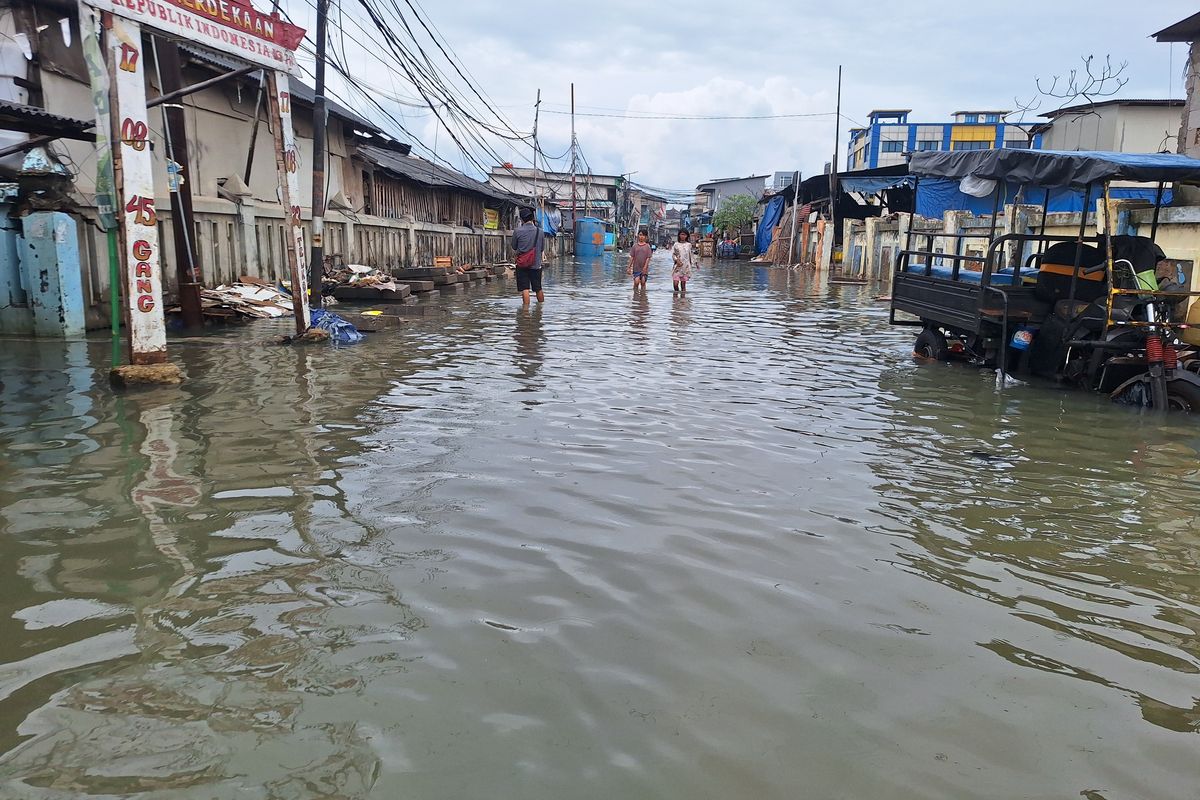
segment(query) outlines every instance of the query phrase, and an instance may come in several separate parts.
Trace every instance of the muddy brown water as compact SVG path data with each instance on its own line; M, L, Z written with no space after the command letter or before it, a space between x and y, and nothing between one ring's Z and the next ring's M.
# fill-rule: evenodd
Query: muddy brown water
M0 798L54 798L1197 798L1200 791L1200 424L1132 412L1086 395L1019 386L997 396L989 376L964 368L913 364L910 332L890 327L871 287L832 285L811 275L742 265L702 269L686 299L672 296L659 259L646 299L632 299L623 266L606 261L549 267L547 306L523 312L505 285L476 286L428 304L428 313L352 348L288 349L267 344L290 324L269 322L173 342L172 355L190 376L183 388L115 395L105 383L106 342L3 341L0 360Z

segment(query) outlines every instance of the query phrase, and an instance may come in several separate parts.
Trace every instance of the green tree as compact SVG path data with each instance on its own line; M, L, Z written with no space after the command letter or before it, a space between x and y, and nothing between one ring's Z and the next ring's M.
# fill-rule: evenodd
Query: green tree
M746 194L740 194L724 198L713 218L713 224L716 229L726 231L740 233L752 224L758 203L752 195Z

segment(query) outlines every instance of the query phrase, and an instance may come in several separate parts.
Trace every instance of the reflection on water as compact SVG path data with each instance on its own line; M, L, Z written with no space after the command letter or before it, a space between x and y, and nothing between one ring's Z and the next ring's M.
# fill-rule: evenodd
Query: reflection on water
M516 348L515 364L519 375L527 383L522 391L532 392L541 387L535 380L542 366L545 335L542 324L543 304L539 303L530 307L521 306L517 311L515 336Z
M269 346L275 323L176 342L173 352L190 377L181 389L114 396L105 383L106 343L7 342L0 360L0 736L0 798L771 797L1007 798L1016 797L1175 798L1195 795L1200 718L1200 436L1193 422L1134 414L1088 396L1022 386L998 395L984 373L911 363L908 333L891 329L868 287L831 285L808 273L725 264L702 269L685 297L670 293L668 263L657 253L647 295L633 297L621 253L549 268L547 304L522 310L510 282L434 299L430 313L354 348L301 350Z

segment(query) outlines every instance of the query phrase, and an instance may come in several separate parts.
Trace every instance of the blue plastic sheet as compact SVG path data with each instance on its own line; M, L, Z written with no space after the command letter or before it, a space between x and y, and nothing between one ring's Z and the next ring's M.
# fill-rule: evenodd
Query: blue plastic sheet
M310 313L311 327L317 328L327 331L334 342L346 344L362 341L365 337L352 323L333 313L320 309L312 309Z
M767 203L757 229L755 244L755 253L760 255L766 252L770 245L772 240L774 228L779 224L785 204L785 197L778 196L773 198Z
M839 188L844 192L855 192L867 194L873 194L893 188L912 187L916 182L914 176L910 175L903 176L854 178L850 177L842 177L838 179Z
M916 197L916 215L931 219L941 218L946 211L969 211L976 215L991 215L996 198L990 194L981 198L962 193L959 188L960 180L941 178L921 178L917 186ZM1024 204L1042 206L1048 191L1050 202L1048 208L1049 213L1079 213L1083 207L1083 191L1067 188L1046 189L1039 187L1026 187L1023 199ZM1156 188L1112 187L1110 193L1113 199L1141 199L1153 202L1156 195ZM1007 183L1002 189L1002 206L1013 202L1020 187L1014 183ZM1171 190L1164 190L1163 205L1170 204L1172 197ZM1090 204L1092 208L1099 196L1099 190L1093 190Z
M548 235L557 235L562 223L561 211L556 210L551 210L535 209L535 213L544 233Z

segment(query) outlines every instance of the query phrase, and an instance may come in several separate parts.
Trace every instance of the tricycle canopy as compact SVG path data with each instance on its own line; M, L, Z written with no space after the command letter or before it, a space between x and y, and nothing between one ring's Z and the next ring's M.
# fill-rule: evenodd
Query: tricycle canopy
M1004 180L1017 184L1050 187L1062 186L1083 187L1094 183L1118 180L1149 183L1168 182L1200 183L1200 160L1176 154L1149 154L1088 151L1084 152L1046 151L1007 148L990 150L912 153L909 166L910 172L917 176L961 179L969 177L991 180Z

